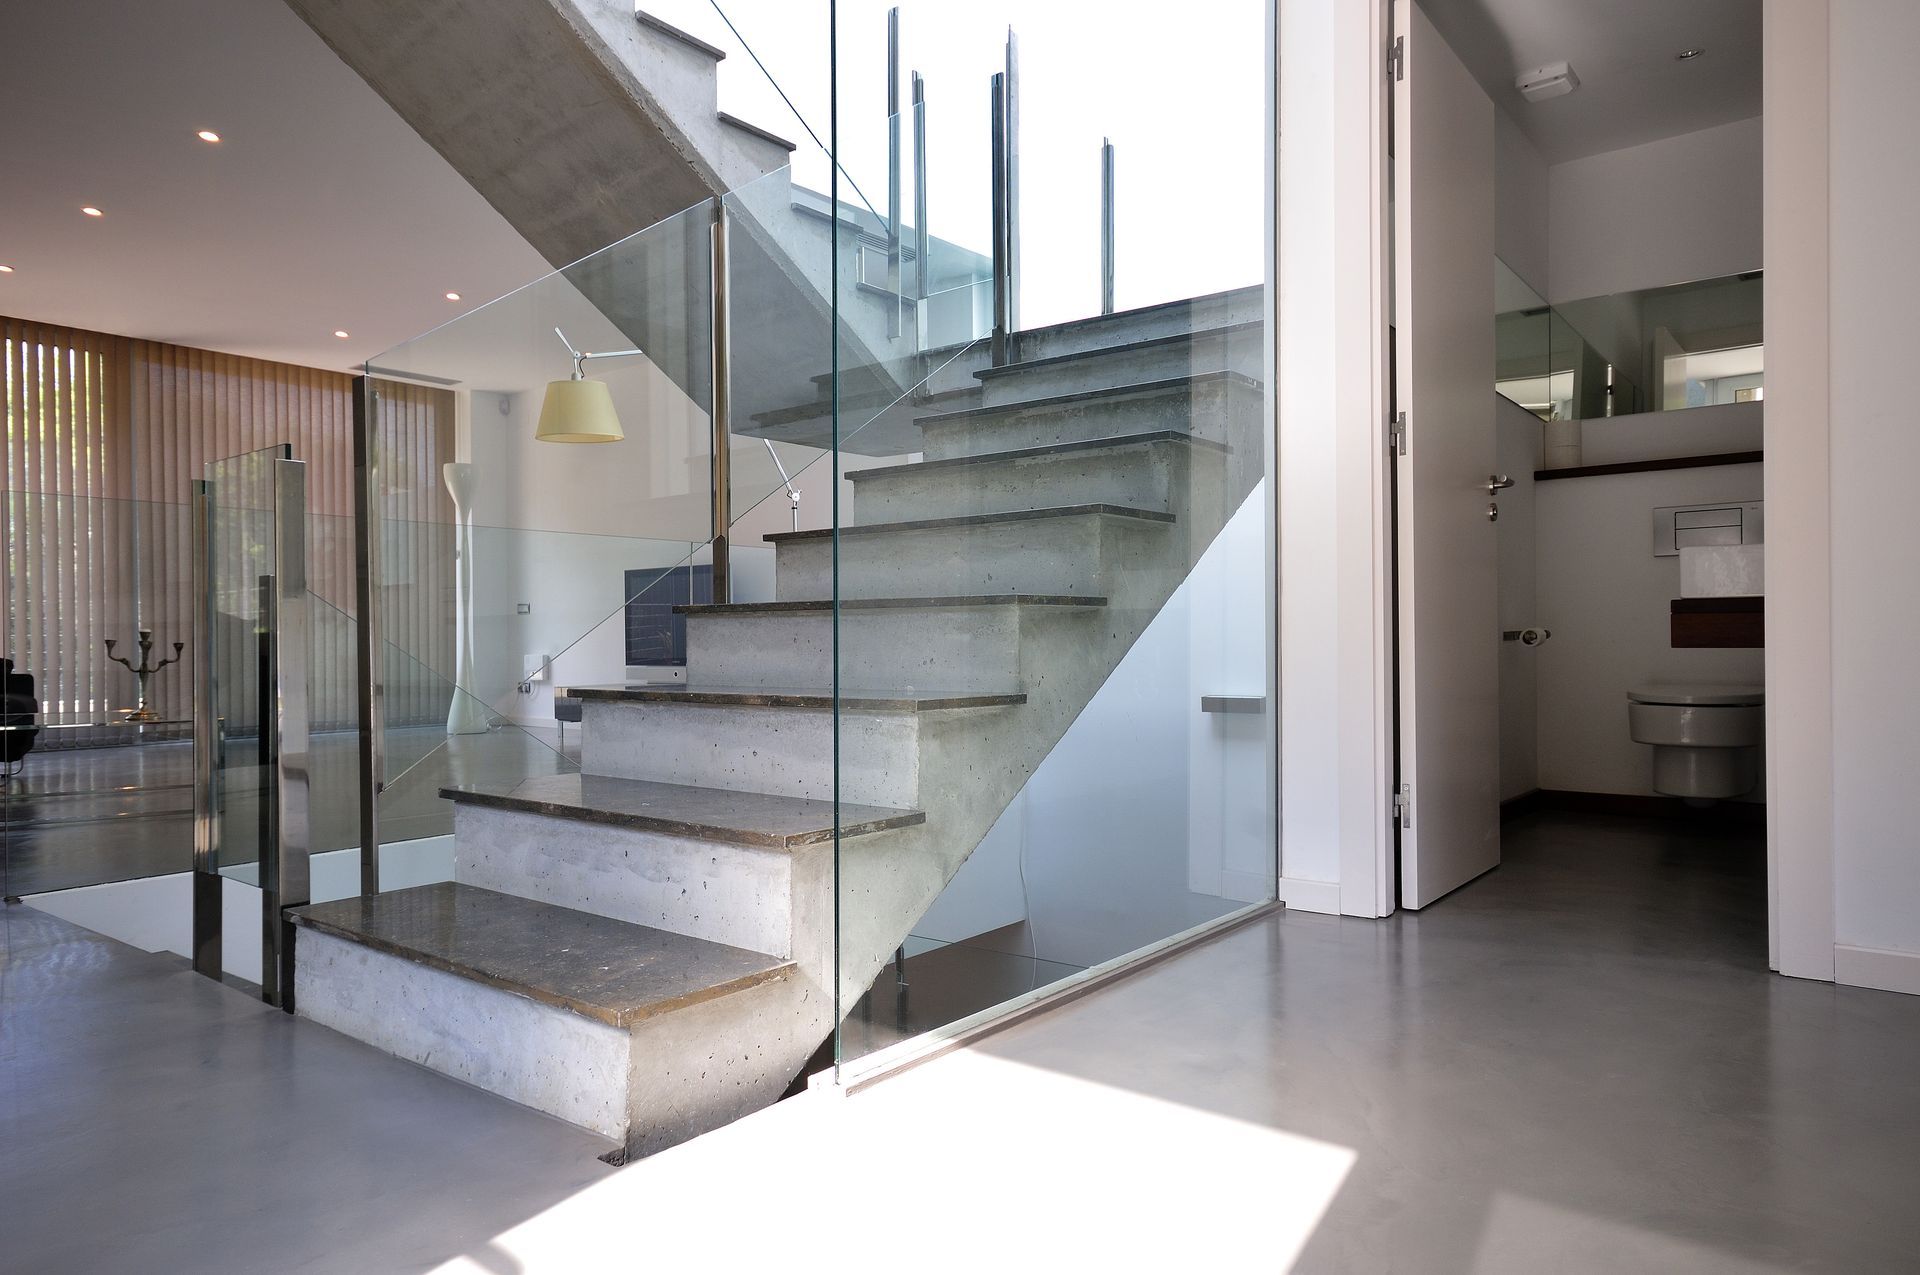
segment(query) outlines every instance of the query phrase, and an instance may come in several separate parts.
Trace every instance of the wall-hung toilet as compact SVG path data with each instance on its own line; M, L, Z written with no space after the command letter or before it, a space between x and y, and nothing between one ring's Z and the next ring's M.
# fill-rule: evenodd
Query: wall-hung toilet
M1764 735L1764 692L1761 686L1656 684L1628 692L1629 723L1632 740L1653 746L1655 791L1700 802L1739 796L1752 790L1759 779L1758 750Z

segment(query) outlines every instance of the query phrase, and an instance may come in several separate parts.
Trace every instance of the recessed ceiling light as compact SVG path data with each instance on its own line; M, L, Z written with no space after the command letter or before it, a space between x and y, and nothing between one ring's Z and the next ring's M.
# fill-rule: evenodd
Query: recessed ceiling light
M87 216L97 218L103 216L102 210L94 206L89 205L81 207L81 211Z
M208 143L218 143L222 140L220 135L216 131L205 129L197 131L196 136L201 140Z
M336 338L343 339L347 339L350 337L350 333L345 330L336 330L332 333Z
M456 302L461 300L461 294L453 291L445 292L445 299L451 302Z
M1700 56L1707 51L1703 48L1691 48L1679 52L1675 56L1675 60L1682 61L1692 60Z

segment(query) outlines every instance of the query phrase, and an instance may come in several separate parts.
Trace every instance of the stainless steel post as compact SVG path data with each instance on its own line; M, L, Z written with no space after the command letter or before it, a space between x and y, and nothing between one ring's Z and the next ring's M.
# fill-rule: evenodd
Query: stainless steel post
M723 603L731 601L729 558L731 515L730 469L731 413L730 359L729 217L724 196L714 200L714 215L710 230L711 347L711 391L712 577L713 601Z
M927 143L924 80L916 70L911 76L911 102L913 115L914 209L915 290L913 295L917 302L924 302L930 292L927 178ZM927 344L923 334L919 343L923 349Z
M902 272L901 267L902 234L901 123L899 93L900 76L899 51L900 12L897 6L889 10L887 16L887 91L889 176L887 242L888 336L897 338L901 331Z
M1021 266L1020 233L1020 125L1018 47L1013 27L1008 27L1005 50L1004 119L1005 177L1007 210L1006 235L1007 316L1009 334L1020 329L1020 288Z
M379 858L378 798L383 782L384 675L381 645L381 618L378 610L380 557L377 548L380 532L378 493L379 463L376 424L379 398L371 377L355 377L353 391L356 627L360 894L378 894Z
M1115 151L1110 139L1103 138L1101 155L1101 314L1112 314L1115 309Z
M205 480L193 480L191 490L196 646L194 657L193 777L192 962L197 973L216 979L222 976L222 919L223 887L218 865L216 776L220 742L213 690L215 626L211 561L213 484Z
M310 902L310 782L308 661L310 621L306 566L306 462L283 459L274 461L274 539L270 613L272 689L275 703L261 706L263 743L271 729L273 766L271 779L274 814L273 835L263 850L270 862L262 864L263 914L263 988L271 1002L289 1011L293 1010L293 936L284 910Z
M996 72L991 78L991 182L992 229L991 234L992 314L991 361L994 366L1006 365L1010 357L1011 313L1011 291L1008 271L1010 252L1009 214L1010 210L1007 167L1005 74Z

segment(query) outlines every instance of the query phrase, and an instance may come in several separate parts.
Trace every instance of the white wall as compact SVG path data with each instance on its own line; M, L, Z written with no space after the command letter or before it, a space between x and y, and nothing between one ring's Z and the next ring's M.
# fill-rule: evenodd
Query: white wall
M1539 295L1547 294L1550 271L1549 234L1549 167L1513 119L1496 105L1495 112L1495 253Z
M1836 961L1843 981L1876 982L1920 994L1920 838L1910 797L1920 745L1920 537L1909 517L1916 469L1912 413L1887 386L1888 371L1910 366L1913 325L1910 300L1920 288L1920 251L1914 243L1913 209L1920 200L1920 161L1905 140L1920 123L1920 89L1910 63L1920 44L1920 6L1895 0L1833 0L1830 29L1830 396L1833 796Z
M1392 911L1391 875L1382 871L1391 837L1380 775L1390 763L1389 624L1386 560L1386 460L1380 438L1386 416L1385 83L1377 68L1387 29L1384 5L1279 0L1280 62L1278 329L1282 897L1293 907L1378 917Z
M1651 749L1629 739L1625 694L1633 687L1651 682L1759 683L1764 676L1761 650L1673 648L1670 635L1670 602L1680 595L1679 558L1652 555L1652 511L1657 506L1762 497L1762 465L1747 464L1559 479L1536 484L1537 618L1554 636L1538 650L1538 787L1551 790L1653 795Z
M1554 165L1548 170L1549 260L1546 284L1549 301L1559 302L1743 272L1762 268L1762 121L1756 118Z
M1495 394L1497 471L1513 479L1515 485L1499 494L1500 519L1497 528L1499 564L1498 611L1502 631L1542 626L1537 606L1535 471L1541 466L1542 424L1533 414ZM1538 789L1537 672L1541 649L1503 641L1500 650L1499 675L1500 721L1500 796L1503 802Z

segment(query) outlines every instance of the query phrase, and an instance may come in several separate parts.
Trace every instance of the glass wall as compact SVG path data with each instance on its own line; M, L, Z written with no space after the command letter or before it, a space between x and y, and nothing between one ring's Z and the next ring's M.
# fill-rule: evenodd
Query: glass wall
M879 438L843 412L834 451L841 483L832 527L776 538L781 599L818 607L835 706L831 735L794 712L781 728L834 755L837 1059L845 1067L1274 898L1271 403L1267 388L1264 5L1220 3L1171 29L1083 14L901 6L899 48L903 77L922 67L927 100L942 111L926 146L867 108L886 97L874 36L886 17L842 9L837 155L860 190L889 189L898 177L904 239L924 190L927 223L987 266L976 298L1005 341L977 341L912 390ZM843 317L837 365L869 362ZM1118 175L1108 201L1102 179L1104 137ZM1196 40L1210 51L1189 59L1168 46ZM1207 213L1196 217L1192 192L1204 185Z

